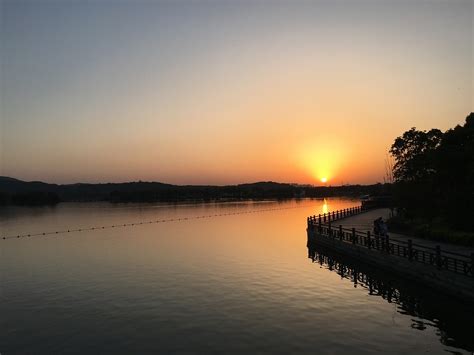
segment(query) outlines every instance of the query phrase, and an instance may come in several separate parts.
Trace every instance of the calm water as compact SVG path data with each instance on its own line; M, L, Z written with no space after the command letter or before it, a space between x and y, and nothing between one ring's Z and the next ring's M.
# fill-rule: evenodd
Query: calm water
M27 238L0 240L0 331L0 354L111 353L119 354L162 353L328 353L444 353L449 352L470 353L474 348L471 336L473 329L471 307L450 302L416 286L398 281L393 276L359 265L324 251L307 248L305 225L307 215L357 205L356 201L334 199L325 206L321 200L180 205L150 205L62 204L54 208L9 208L0 210L0 234L4 236L175 218L189 218L185 220ZM191 217L247 212L261 209L276 210L195 219Z

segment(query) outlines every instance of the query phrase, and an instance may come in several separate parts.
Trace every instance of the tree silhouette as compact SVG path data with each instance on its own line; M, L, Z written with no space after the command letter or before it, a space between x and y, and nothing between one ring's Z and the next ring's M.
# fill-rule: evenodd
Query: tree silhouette
M394 174L396 181L419 181L426 178L435 172L433 161L433 154L438 146L440 145L443 134L439 129L432 129L429 131L419 131L413 128L405 132L402 136L397 138L389 151L395 157Z
M409 218L424 218L430 221L442 222L457 229L474 230L474 219L470 216L474 210L474 113L470 113L467 117L464 126L459 125L443 133L438 129L432 129L428 131L419 131L413 128L407 131L400 137L396 138L390 150L395 160L394 171L395 183L394 194L395 202L401 211Z

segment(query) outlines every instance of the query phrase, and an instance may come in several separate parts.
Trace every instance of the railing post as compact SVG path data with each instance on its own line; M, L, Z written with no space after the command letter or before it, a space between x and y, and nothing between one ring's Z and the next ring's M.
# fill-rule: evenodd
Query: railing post
M355 244L356 244L356 239L355 228L352 228L352 243Z
M342 240L342 233L343 233L342 229L342 225L339 225L339 239Z
M323 220L325 224L326 222L326 213L323 214Z
M385 237L386 251L389 255L390 253L389 238L388 234L387 236L386 234Z
M336 212L336 218L339 219L340 218L339 213L340 213L338 209Z
M408 258L411 262L413 256L413 252L412 241L411 239L408 239Z
M318 228L320 234L322 230L322 225L321 214L319 214L318 217Z
M472 252L471 255L471 276L474 277L474 252Z
M436 245L436 264L438 268L441 268L441 249L439 245Z
M369 231L367 231L367 235L368 249L371 249L371 232Z
M332 215L332 219L334 222L335 218L335 213L333 210Z

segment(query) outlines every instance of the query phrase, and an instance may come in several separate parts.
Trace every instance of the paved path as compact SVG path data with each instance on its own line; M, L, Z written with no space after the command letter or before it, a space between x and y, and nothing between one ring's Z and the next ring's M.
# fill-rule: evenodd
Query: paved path
M341 225L346 228L354 228L359 231L373 231L373 222L376 218L381 217L385 220L389 218L390 210L386 208L381 209L376 209L353 216L338 220L332 225L336 226ZM474 252L474 248L455 245L452 244L418 238L390 232L390 229L388 233L391 238L402 240L412 239L413 243L428 247L434 247L439 244L442 250L465 254L469 256L471 252Z

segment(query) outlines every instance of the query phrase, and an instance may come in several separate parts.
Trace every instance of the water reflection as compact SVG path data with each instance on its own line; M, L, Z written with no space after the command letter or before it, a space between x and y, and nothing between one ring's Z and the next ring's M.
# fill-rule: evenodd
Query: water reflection
M351 280L355 288L360 287L367 289L369 295L384 298L387 302L396 304L398 313L412 317L411 328L422 331L430 327L434 327L441 343L445 345L470 351L474 351L474 339L471 334L474 327L474 306L470 304L462 304L446 296L438 294L434 291L418 286L410 281L403 280L395 274L379 270L369 265L361 263L349 257L340 255L313 242L308 239L308 258L322 267L341 275L341 279Z
M329 209L328 204L326 199L324 197L322 209L323 214L327 214L329 211Z
M105 353L115 354L172 353L261 353L278 354L299 353L338 354L362 353L371 354L389 354L455 351L464 351L441 344L435 330L442 329L459 344L466 329L456 332L452 325L440 326L428 316L407 316L394 312L395 301L390 305L380 297L369 297L359 281L355 290L348 281L341 282L337 274L324 268L318 268L301 255L305 240L301 232L307 216L322 213L325 204L322 199L314 200L254 201L213 204L61 204L53 209L0 208L0 232L9 235L91 226L128 224L142 221L174 219L173 222L86 231L60 235L1 240L0 251L0 353L10 354ZM331 198L326 201L329 210L353 207L359 201ZM412 323L415 327L427 327L424 332L411 328ZM194 218L198 216L219 216L210 218Z

